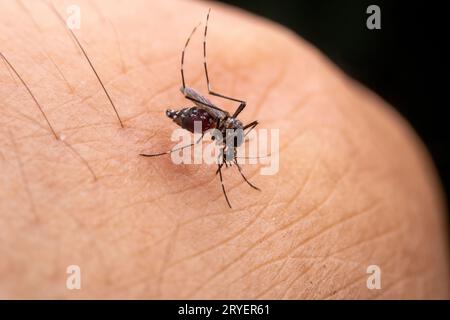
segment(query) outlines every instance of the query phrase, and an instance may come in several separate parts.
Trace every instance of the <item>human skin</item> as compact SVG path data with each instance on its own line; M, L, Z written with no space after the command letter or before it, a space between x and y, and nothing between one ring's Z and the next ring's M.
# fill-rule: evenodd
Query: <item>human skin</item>
M109 101L83 55L45 1L2 1L0 5L0 49L31 89L60 139L55 139L29 93L5 63L0 65L0 298L91 298L358 299L449 298L447 231L443 195L428 153L407 123L381 99L347 77L309 44L284 28L241 11L213 3L166 1L75 1L81 7L81 28L75 31L112 98L125 127L121 128ZM169 157L143 158L138 153L166 151L174 145L170 138L176 125L164 115L165 109L192 106L180 93L180 53L190 29L205 18L208 7L212 7L208 38L208 64L213 90L246 100L248 105L239 117L245 124L257 118L261 128L280 130L280 169L276 175L260 176L260 165L243 165L244 172L262 191L251 190L233 166L224 170L225 185L233 208L227 206L213 165L174 165ZM202 62L201 31L195 35L187 51L185 69L188 85L206 94ZM67 266L81 266L81 290L66 289ZM367 289L368 266L377 264L381 271L381 290ZM237 105L216 97L210 99L231 113ZM54 5L63 16L72 1L59 2Z

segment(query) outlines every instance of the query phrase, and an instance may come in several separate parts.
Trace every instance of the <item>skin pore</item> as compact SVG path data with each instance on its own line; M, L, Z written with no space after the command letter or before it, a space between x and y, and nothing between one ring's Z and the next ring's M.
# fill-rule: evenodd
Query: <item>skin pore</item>
M235 9L216 4L185 1L76 1L81 9L81 28L74 31L103 81L124 124L122 129L111 105L80 49L45 1L4 1L0 5L0 49L31 89L60 140L55 139L36 104L13 71L3 61L0 67L0 298L268 298L272 299L449 298L447 231L443 195L428 153L407 123L382 100L344 75L314 48L284 28ZM180 94L180 50L193 27L205 18L208 8L212 7L208 33L208 64L212 90L247 101L247 107L238 117L245 123L258 120L261 128L280 130L280 169L276 175L260 176L259 165L242 165L247 177L263 191L251 190L234 167L223 169L225 185L234 209L228 209L213 165L174 165L169 157L143 158L138 153L167 151L175 144L169 139L175 126L164 111L193 105ZM205 94L207 90L203 70L201 32L194 35L186 52L185 70L187 85ZM81 290L66 289L67 266L78 265L81 269ZM369 290L366 284L370 264L381 268L381 290ZM221 98L209 98L231 113L238 106ZM54 6L63 17L72 1L55 1Z

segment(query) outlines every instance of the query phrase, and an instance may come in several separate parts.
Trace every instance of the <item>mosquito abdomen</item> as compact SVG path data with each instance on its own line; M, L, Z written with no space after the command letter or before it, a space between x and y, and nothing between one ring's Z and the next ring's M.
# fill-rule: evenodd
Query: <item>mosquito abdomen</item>
M184 129L194 133L195 125L196 120L201 123L201 131L202 133L210 129L215 127L215 123L213 119L209 113L202 109L197 107L193 107L189 108L185 108L178 111L173 110L169 109L166 111L166 115L174 121L178 125Z

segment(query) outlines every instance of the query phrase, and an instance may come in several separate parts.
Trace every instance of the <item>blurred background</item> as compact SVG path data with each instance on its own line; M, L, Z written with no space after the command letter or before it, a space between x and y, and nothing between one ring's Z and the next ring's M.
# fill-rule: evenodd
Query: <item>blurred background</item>
M293 1L221 0L224 2L241 8L277 22L291 29L317 47L349 75L361 82L382 97L398 110L410 123L425 143L432 156L437 167L448 198L450 187L449 152L448 105L449 65L447 60L450 56L447 44L450 34L448 30L448 13L443 6L443 2L424 2L420 3L401 1L330 0L326 1L303 0ZM366 21L369 16L366 12L368 5L377 4L381 10L381 30L369 30L366 26Z

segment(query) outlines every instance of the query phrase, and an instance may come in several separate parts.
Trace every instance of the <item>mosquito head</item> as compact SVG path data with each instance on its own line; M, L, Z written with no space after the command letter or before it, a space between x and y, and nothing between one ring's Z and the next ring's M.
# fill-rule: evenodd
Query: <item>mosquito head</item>
M169 109L167 110L166 111L166 116L172 119L174 119L175 115L176 117L177 112L175 110Z

